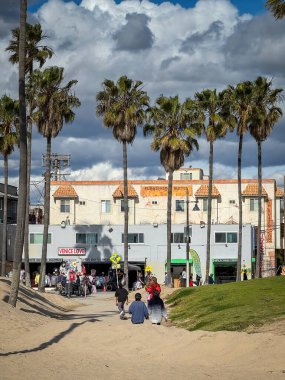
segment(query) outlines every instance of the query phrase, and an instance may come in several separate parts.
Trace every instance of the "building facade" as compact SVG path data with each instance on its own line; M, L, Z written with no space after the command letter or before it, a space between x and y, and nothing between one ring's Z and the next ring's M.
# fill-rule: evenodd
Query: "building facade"
M18 198L17 187L10 185L8 185L8 189L7 210L7 223L10 224L16 223L17 217L17 208ZM3 223L4 202L4 184L0 182L0 222Z
M123 181L66 181L64 182L51 182L50 222L56 225L91 225L95 224L111 226L124 224ZM177 225L186 225L186 196L188 192L190 209L189 224L194 225L203 225L207 224L208 196L208 178L203 173L202 169L190 168L184 168L174 172L172 206L172 224ZM129 226L152 224L160 226L166 224L167 212L167 178L156 180L130 180L128 188ZM263 271L275 268L275 251L283 248L281 236L281 200L284 192L276 186L276 181L272 179L264 179L262 183L262 233L260 237L263 260ZM221 179L213 181L212 202L212 225L234 225L238 223L239 206L238 201L238 181L233 179ZM258 213L258 185L257 180L249 179L242 179L242 191L243 223L257 227ZM199 211L193 211L194 203L198 205Z
M50 225L49 230L47 257L47 272L52 272L55 267L59 267L62 261L77 261L80 266L83 262L88 270L95 268L98 274L107 273L111 266L110 257L116 251L124 261L123 225L63 225ZM154 274L158 277L159 282L163 283L166 266L166 241L167 231L166 224L134 224L129 226L129 243L128 247L129 263L139 266L144 269L145 265L150 265ZM214 275L217 282L223 282L234 281L236 277L238 225L220 225L213 225L211 233L211 271ZM207 229L202 225L193 225L190 229L191 240L190 247L190 270L195 280L196 274L205 279ZM181 271L186 265L186 249L184 224L173 224L172 229L172 258L171 262L173 277L178 278ZM43 233L43 225L30 225L29 232L29 254L31 266L31 272L37 270L41 260ZM252 269L253 247L253 230L251 224L244 224L243 229L242 265L246 270L250 279ZM9 260L12 260L13 250L9 250ZM137 274L133 273L131 277L134 282Z

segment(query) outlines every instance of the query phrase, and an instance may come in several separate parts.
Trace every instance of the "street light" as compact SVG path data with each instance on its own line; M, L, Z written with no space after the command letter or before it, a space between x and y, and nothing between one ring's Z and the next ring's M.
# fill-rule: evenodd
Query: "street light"
M198 201L189 201L189 191L187 186L186 189L186 287L189 287L190 274L189 261L190 242L189 223L189 203L195 203L195 205L192 211L200 211L198 204Z

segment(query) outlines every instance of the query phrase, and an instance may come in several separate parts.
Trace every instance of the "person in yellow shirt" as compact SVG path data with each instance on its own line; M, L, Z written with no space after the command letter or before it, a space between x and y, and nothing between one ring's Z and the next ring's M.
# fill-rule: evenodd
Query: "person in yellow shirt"
M41 273L37 272L35 278L35 285L38 285L39 283L40 274Z

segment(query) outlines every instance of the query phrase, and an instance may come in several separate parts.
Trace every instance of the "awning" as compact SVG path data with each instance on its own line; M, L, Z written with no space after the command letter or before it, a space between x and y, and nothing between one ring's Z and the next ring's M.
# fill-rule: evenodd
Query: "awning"
M185 264L186 266L186 261L187 263L186 259L172 259L171 262L171 264ZM193 259L191 258L189 258L189 263L191 264L193 263ZM167 265L167 262L166 263Z

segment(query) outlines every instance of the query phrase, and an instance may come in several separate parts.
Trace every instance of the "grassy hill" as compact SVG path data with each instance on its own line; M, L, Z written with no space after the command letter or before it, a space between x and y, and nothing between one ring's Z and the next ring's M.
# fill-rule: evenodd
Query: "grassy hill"
M196 287L180 290L172 294L166 301L170 306L170 319L176 324L189 330L198 330L217 331L221 330L236 331L240 331L245 329L250 326L259 326L277 319L285 319L285 277L274 277L270 278L258 279L236 283L231 283L220 285L213 285Z

